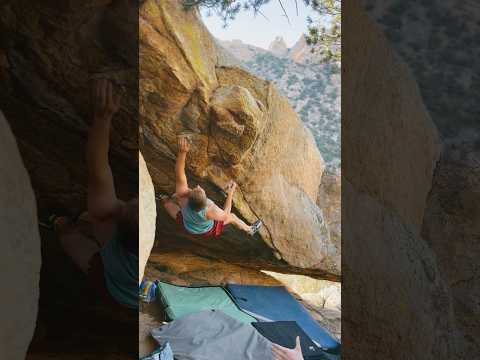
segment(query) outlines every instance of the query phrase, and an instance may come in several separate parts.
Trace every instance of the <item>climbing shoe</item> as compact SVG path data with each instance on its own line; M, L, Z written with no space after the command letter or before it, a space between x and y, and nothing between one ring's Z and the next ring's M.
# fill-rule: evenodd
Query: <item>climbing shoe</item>
M70 217L66 216L61 216L56 214L52 214L47 217L49 218L41 219L38 221L39 225L44 228L55 231L56 230L58 225L61 221L65 221L67 223L72 223L73 221Z
M163 203L164 203L172 198L169 195L165 194L160 194L155 198L158 200L162 202Z
M263 226L263 222L260 220L258 220L253 224L251 226L250 236L251 234L252 236L257 233L262 226Z

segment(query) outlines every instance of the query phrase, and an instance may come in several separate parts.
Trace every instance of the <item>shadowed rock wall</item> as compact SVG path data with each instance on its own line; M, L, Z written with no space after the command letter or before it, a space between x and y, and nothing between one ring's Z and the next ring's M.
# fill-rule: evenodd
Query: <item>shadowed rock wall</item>
M478 298L480 289L477 268L479 248L479 178L478 123L475 109L478 105L478 64L474 60L477 56L472 40L478 37L479 22L472 2L423 2L414 4L410 1L348 1L345 9L344 58L354 60L344 65L344 71L350 71L345 78L342 120L343 188L344 256L343 340L352 346L344 347L344 358L364 359L419 359L476 358L479 354ZM375 319L375 327L368 325L369 318Z
M2 297L0 312L0 358L5 359L24 359L34 331L37 317L39 293L40 260L40 238L36 219L37 213L35 201L28 174L24 166L18 150L16 142L8 124L0 110L0 227L1 231L0 252L0 279L6 290Z
M7 1L0 3L0 92L0 106L8 119L18 143L26 167L30 174L40 212L55 209L67 209L73 213L86 209L86 182L85 149L87 134L90 123L90 94L91 80L97 77L107 77L115 82L124 96L121 111L114 117L111 138L111 162L118 192L126 200L138 192L138 164L137 145L138 121L137 113L138 103L138 12L123 1L67 1Z

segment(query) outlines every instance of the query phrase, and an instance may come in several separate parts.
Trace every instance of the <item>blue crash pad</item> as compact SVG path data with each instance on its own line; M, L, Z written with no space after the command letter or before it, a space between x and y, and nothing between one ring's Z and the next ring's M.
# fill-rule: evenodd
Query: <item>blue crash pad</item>
M278 286L261 286L239 285L228 284L227 289L236 305L241 309L257 319L259 321L295 321L311 339L324 349L330 352L338 353L340 349L340 344L324 329L313 319L303 305L298 302L284 287Z

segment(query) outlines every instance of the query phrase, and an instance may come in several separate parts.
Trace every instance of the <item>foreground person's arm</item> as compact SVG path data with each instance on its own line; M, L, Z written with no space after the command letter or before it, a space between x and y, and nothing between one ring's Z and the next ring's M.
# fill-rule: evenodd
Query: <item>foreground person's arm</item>
M93 122L89 132L86 153L86 157L88 173L88 211L91 216L96 219L104 219L118 212L122 204L117 198L115 190L112 172L109 162L110 128L112 118L119 108L120 102L120 96L114 94L112 83L103 79L96 82L93 89L94 111Z
M275 360L304 360L301 349L300 340L299 336L296 339L296 345L294 349L289 349L276 344L272 344L272 352Z

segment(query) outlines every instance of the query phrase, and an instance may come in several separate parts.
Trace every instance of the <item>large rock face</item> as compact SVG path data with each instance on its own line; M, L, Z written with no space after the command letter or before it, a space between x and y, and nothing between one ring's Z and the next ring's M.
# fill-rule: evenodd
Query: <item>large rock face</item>
M279 91L288 98L289 102L307 127L313 134L328 169L340 167L341 148L341 115L340 92L341 83L340 68L336 63L322 63L319 59L315 59L319 52L311 53L311 48L306 43L303 35L291 50L288 57L277 56L272 53L238 41L217 41L225 50L224 52L238 59L237 63L251 73L259 77L270 81L275 84Z
M264 54L269 52L262 48L253 45L247 44L238 39L232 40L221 40L217 39L218 43L230 53L239 62L248 61L253 59L259 54Z
M0 280L6 290L2 297L0 311L0 359L24 359L34 331L36 323L39 296L40 258L40 239L38 229L36 205L28 174L19 153L16 142L8 124L0 110L0 227L1 231L0 252Z
M346 90L356 89L354 93L345 92L342 119L343 186L342 190L344 255L343 340L351 345L343 349L345 358L366 359L404 359L407 353L409 358L449 359L471 359L480 356L478 310L479 287L478 277L480 192L479 184L478 115L478 80L473 74L478 73L477 55L470 43L478 35L479 25L473 3L424 2L411 7L399 2L387 1L349 1L345 10L350 14L344 27L344 59L355 59L344 66L352 71L344 77ZM377 327L368 326L366 319L373 317Z
M240 185L234 199L235 212L250 223L261 218L265 224L259 235L252 238L233 230L226 231L226 236L214 241L182 239L171 220L163 212L159 216L157 238L173 245L180 243L200 247L210 255L239 259L262 266L273 264L286 268L305 269L316 274L338 278L340 271L340 253L332 242L321 210L316 204L324 163L311 135L305 128L286 100L270 83L257 78L238 68L223 65L214 40L200 21L196 12L185 12L178 1L144 1L140 13L140 104L144 145L142 149L156 188L157 192L174 193L174 163L176 151L176 135L187 134L193 145L187 159L187 174L192 185L199 183L214 200L221 204L225 201L221 191L231 178Z
M236 68L225 67L225 58L194 12L186 13L177 1L142 1L140 17L128 1L71 1L60 5L55 2L7 1L0 2L0 106L9 119L32 183L41 213L62 208L76 214L86 208L86 171L84 153L90 116L90 87L92 78L105 77L114 81L125 95L120 112L113 119L110 158L119 197L126 200L138 194L138 130L142 136L145 158L157 192L174 191L173 167L176 150L176 136L181 133L189 134L194 146L188 160L188 174L191 182L202 184L214 201L224 202L221 190L231 178L238 182L239 189L234 200L236 213L249 222L262 217L266 225L258 236L251 238L230 229L220 241L196 241L180 237L174 223L160 212L157 237L172 246L193 246L208 255L226 257L258 266L273 266L338 279L340 272L339 253L330 241L322 212L315 204L324 167L322 159L309 132L302 125L284 97L280 96L272 85ZM138 75L139 50L141 63ZM140 91L137 81L140 74Z
M480 357L480 332L479 311L480 283L478 273L478 261L480 254L480 173L478 165L480 161L478 110L480 99L479 82L480 64L476 60L480 54L478 47L473 45L477 42L480 31L480 17L477 4L470 2L441 1L425 2L412 8L389 2L376 2L370 2L369 14L382 28L399 56L410 66L419 86L421 94L431 117L442 138L442 150L435 171L426 207L422 229L422 236L436 257L441 278L446 282L457 329L450 333L459 335L454 357L470 359ZM423 31L411 31L420 27ZM417 49L429 49L424 52Z

